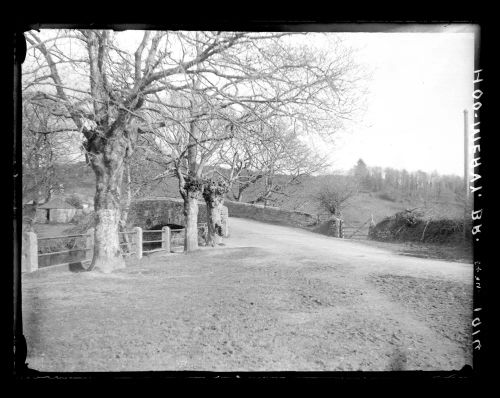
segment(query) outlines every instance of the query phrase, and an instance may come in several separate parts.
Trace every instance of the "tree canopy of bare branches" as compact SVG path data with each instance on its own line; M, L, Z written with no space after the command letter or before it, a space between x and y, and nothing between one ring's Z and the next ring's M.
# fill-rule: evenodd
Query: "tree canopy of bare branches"
M320 187L315 195L316 199L321 207L330 214L337 217L342 217L342 211L347 202L358 193L360 187L358 182L350 176L336 175L330 175L325 177L321 187Z
M263 192L263 201L279 188L271 181L275 169L282 168L293 177L300 175L303 165L290 163L304 150L296 141L289 138L312 133L329 136L349 118L357 105L356 86L358 77L349 51L338 43L323 49L308 44L308 35L285 32L145 32L129 41L123 39L120 33L104 30L61 30L40 33L27 32L28 56L25 71L25 91L32 93L30 101L46 108L60 119L53 130L80 131L87 160L97 176L95 201L96 220L94 257L90 269L97 268L107 272L124 266L119 247L118 233L121 187L125 163L133 152L139 135L147 147L146 156L164 168L164 172L175 172L179 180L179 190L184 199L188 232L196 228L197 200L202 197L205 167L218 162L225 144L236 139L241 142L266 132L255 144L271 148L277 145L287 149L285 158L271 160L278 150L267 150L267 159L255 157L252 165L266 170L267 192ZM191 231L187 235L185 249L197 248Z

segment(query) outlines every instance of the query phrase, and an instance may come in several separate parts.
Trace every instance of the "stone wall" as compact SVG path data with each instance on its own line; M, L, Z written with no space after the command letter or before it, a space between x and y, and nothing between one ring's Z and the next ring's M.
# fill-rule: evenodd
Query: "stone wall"
M341 219L331 216L327 221L321 222L316 226L314 227L313 231L324 235L335 237L343 237L341 225Z
M226 200L224 203L228 210L229 217L236 217L247 218L259 221L291 226L306 227L311 227L316 225L318 220L317 216L302 212L284 210L276 207L273 207L236 202L228 201Z
M37 208L36 210L34 222L37 223L47 223L49 219L49 209L45 209Z
M221 215L223 226L224 236L229 236L229 217L236 217L247 218L259 221L277 224L308 228L316 226L318 222L317 216L302 212L284 210L276 207L269 207L229 201L225 200ZM131 205L128 218L128 222L129 226L136 226L147 230L160 225L174 224L184 226L185 224L183 200L175 198L151 198L134 201ZM205 201L199 201L198 223L207 223L207 211Z
M49 222L52 223L69 223L77 213L77 209L50 209L49 212Z
M175 198L153 198L134 201L131 205L128 217L128 222L129 226L136 226L147 230L160 225L164 226L170 224L185 226L185 221L183 200ZM198 201L198 223L207 223L207 211L205 201ZM228 210L223 205L221 217L222 217L224 236L227 236L228 226Z

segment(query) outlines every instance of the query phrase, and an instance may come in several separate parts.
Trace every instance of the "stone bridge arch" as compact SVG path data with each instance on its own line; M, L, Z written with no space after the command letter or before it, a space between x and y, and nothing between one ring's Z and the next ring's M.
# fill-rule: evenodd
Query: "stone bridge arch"
M185 227L184 204L183 199L171 198L149 198L132 201L130 209L127 223L129 227L139 227L143 229L148 230L154 227L172 225L176 225ZM198 223L207 223L207 211L205 201L198 201L199 208L198 217ZM221 215L223 226L223 236L228 236L228 211L227 207L223 206Z

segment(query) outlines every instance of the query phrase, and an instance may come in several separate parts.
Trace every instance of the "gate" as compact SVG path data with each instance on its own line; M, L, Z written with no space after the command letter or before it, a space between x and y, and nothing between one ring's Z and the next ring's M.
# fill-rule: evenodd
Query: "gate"
M369 227L370 224L374 224L373 215L371 217L361 224L349 224L344 221L342 224L342 237L346 239L365 239L368 237Z

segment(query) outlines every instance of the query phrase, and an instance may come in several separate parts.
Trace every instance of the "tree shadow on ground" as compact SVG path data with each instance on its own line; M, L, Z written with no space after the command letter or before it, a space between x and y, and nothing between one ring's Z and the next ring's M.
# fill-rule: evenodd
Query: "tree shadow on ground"
M69 271L72 272L76 273L81 272L86 272L87 270L83 265L83 264L84 263L80 262L69 263Z
M403 352L400 348L396 348L393 353L391 357L391 360L389 364L388 370L393 371L401 371L405 370L407 362L407 358L406 353Z

